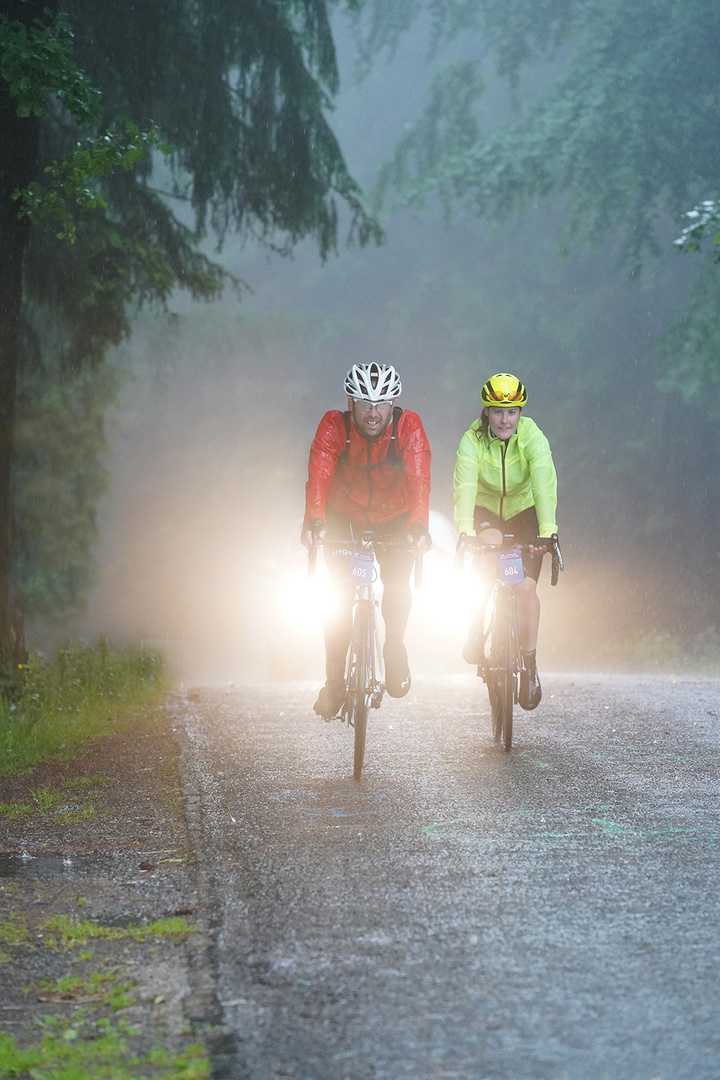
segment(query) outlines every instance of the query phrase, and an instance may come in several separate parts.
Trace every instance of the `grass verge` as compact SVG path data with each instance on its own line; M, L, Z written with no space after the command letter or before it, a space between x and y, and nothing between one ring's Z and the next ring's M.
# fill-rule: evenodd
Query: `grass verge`
M165 673L161 659L155 654L144 650L108 652L102 639L96 648L80 646L60 651L55 662L36 657L20 668L19 690L11 700L0 695L0 776L18 775L40 763L70 759L75 756L79 746L88 741L116 731L142 708L155 702L166 687Z
M58 1080L137 1080L141 1077L168 1080L205 1080L210 1075L207 1052L201 1043L190 1043L179 1053L169 1052L161 1046L155 1046L145 1053L137 1053L133 1046L134 1025L121 1021L114 1025L109 1019L92 1022L76 1016L72 1020L47 1014L40 1023L45 1032L40 1042L28 1048L19 1047L12 1035L0 1032L0 1078L31 1077Z

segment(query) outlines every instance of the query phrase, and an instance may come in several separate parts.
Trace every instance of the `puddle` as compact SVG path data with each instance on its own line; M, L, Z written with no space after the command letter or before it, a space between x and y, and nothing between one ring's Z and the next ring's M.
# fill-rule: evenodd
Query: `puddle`
M97 853L89 852L75 852L67 854L49 853L40 853L35 855L0 852L0 879L22 876L36 878L58 877L68 875L75 877L109 877L136 872L143 873L139 867L146 857L142 853L112 852ZM158 856L151 856L151 864L157 866Z

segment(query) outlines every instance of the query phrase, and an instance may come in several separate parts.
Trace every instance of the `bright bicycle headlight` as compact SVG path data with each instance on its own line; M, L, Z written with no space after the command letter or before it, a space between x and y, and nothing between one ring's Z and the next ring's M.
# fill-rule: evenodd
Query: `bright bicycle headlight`
M335 608L335 595L324 567L318 564L315 577L310 580L306 570L289 571L283 575L278 589L280 610L284 619L299 629L312 629L321 628L326 619Z

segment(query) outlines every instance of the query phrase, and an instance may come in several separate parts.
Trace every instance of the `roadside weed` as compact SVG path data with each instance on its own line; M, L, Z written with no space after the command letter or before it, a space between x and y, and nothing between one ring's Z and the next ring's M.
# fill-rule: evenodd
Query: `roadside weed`
M0 805L0 814L10 820L14 820L35 814L42 815L50 814L54 821L60 824L70 824L93 817L97 812L97 802L110 781L107 777L96 775L92 777L71 778L55 786L38 787L30 789L33 805L18 802Z
M175 1055L159 1047L143 1053L133 1046L134 1029L132 1025L102 1021L90 1025L80 1014L71 1020L49 1015L42 1018L40 1025L44 1033L39 1043L21 1048L10 1034L0 1032L0 1077L30 1076L43 1079L82 1080L135 1080L141 1075L149 1080L206 1080L209 1076L209 1062L206 1049L200 1042L192 1042Z
M103 926L92 920L83 920L63 915L53 915L37 924L44 946L58 952L64 952L85 944L92 939L119 940L128 938L137 943L142 943L149 939L159 939L168 938L176 942L181 941L196 931L196 927L180 916L153 921L146 924L134 924L124 927L113 927Z
M55 821L61 824L74 824L92 817L97 813L95 806L88 806L90 807L81 808L64 812L59 812L53 815Z
M53 914L39 921L34 927L28 928L26 921L21 915L10 920L0 921L0 944L8 947L19 944L42 945L56 952L66 952L86 944L92 940L104 940L117 941L125 939L141 944L147 941L169 939L178 944L197 931L197 927L179 915L142 924L131 924L127 926L104 926L95 921L59 914Z
M41 762L64 760L74 757L78 746L84 742L115 731L145 705L155 702L165 688L164 668L160 657L146 650L110 653L102 643L96 648L76 647L59 651L57 661L49 661L36 656L20 669L19 691L12 701L0 694L0 776L18 775ZM47 800L49 794L39 790L38 799ZM46 800L39 808L46 810L51 806Z
M86 976L65 976L55 981L41 980L33 988L37 995L37 1000L41 1002L71 1002L85 1005L92 1004L108 1007L114 1013L134 1003L129 993L135 984L133 981L120 982L121 973L117 970L92 972Z
M0 804L0 814L11 820L16 820L32 814L36 812L37 808L26 804L14 802L12 803Z
M9 920L0 921L0 944L9 946L27 942L29 939L29 933L24 918L17 916Z
M39 979L21 990L42 1008L54 1009L52 1013L35 1014L36 1037L29 1026L21 1033L0 1032L0 1078L41 1080L208 1080L210 1058L206 1047L191 1030L168 1032L162 1010L149 1012L134 998L137 985L133 972L137 959L130 961L132 966L96 956L92 970L77 970L76 963L93 960L93 951L78 948L70 969L59 977ZM196 929L179 917L123 927L112 927L55 914L29 925L20 917L0 923L0 942L35 950L45 947L64 954L90 938L112 941L129 939L131 951L135 944L163 939L178 942ZM121 1015L125 1009L135 1010L128 1019ZM157 995L153 1004L161 1005L165 997Z
M63 794L58 790L53 790L45 788L37 788L35 789L30 789L30 793L40 812L46 812L54 807L63 801Z

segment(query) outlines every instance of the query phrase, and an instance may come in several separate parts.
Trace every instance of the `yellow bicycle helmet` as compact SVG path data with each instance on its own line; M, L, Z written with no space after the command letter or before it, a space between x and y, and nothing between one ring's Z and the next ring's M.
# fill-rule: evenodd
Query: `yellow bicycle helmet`
M527 402L527 390L517 377L508 373L496 373L483 386L481 392L481 400L485 406L500 407L523 407Z

